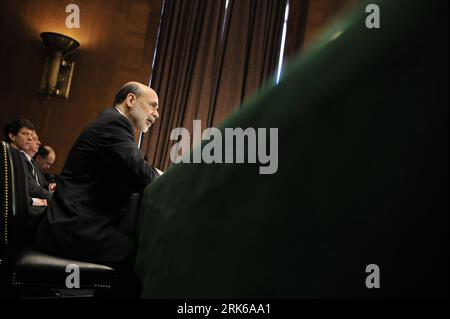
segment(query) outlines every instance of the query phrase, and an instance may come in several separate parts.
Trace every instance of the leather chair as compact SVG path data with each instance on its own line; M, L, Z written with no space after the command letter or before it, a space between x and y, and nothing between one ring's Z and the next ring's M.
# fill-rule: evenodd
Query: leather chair
M1 140L0 151L0 195L1 201L0 232L0 285L1 295L8 297L23 297L31 294L31 297L49 297L86 296L86 294L76 293L76 289L69 289L66 285L66 279L73 272L66 266L77 265L79 270L79 277L80 291L86 291L88 296L110 296L113 284L117 279L117 273L113 268L103 265L51 256L34 250L30 248L31 232L30 223L32 216L29 211L28 200L28 195L24 168L20 153Z

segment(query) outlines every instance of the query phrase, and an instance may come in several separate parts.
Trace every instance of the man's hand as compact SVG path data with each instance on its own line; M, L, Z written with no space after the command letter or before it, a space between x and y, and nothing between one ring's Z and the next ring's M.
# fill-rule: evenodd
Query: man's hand
M50 183L48 187L48 189L50 192L54 192L56 188L56 183Z
M47 206L47 200L45 199L35 198L31 199L33 200L32 206Z
M158 172L159 175L163 175L165 173L157 168L154 169Z

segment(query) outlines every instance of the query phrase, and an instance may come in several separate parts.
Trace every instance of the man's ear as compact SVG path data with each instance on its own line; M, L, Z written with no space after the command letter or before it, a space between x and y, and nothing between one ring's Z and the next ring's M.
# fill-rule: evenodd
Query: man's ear
M15 141L16 136L14 135L12 134L14 133L8 133L8 136L11 141Z
M126 105L131 108L135 103L136 101L136 95L132 93L129 93L126 98Z

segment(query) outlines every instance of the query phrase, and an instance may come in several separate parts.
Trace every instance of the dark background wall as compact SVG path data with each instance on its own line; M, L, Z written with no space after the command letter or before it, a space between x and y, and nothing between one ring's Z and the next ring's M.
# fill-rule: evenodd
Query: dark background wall
M2 130L6 123L16 118L23 117L32 120L36 125L42 142L54 147L57 155L57 159L52 171L59 172L71 147L78 135L87 124L92 121L101 110L111 105L116 91L125 81L134 80L149 83L153 55L157 36L162 0L79 0L75 1L63 0L8 0L0 2L0 35L1 39L0 56L1 65L0 80L1 95L0 110L0 126ZM73 37L82 45L67 59L76 62L69 100L53 97L48 99L38 94L44 59L46 51L39 34L45 31L57 32ZM64 23L68 14L64 10L69 3L76 3L80 9L80 29L67 29Z

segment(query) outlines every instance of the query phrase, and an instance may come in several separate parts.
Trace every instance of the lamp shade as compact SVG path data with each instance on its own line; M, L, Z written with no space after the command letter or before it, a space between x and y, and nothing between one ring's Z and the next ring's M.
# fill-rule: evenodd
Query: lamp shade
M79 42L72 38L55 32L43 32L40 35L45 45L49 51L45 59L44 70L41 80L40 92L45 94L49 97L51 95L64 96L67 100L69 93L74 67L74 62L70 62L66 60L66 55L70 53L80 46Z
M64 55L77 48L81 45L79 42L72 38L58 33L50 32L44 32L40 34L40 35L46 47L48 47L50 50L59 52Z

